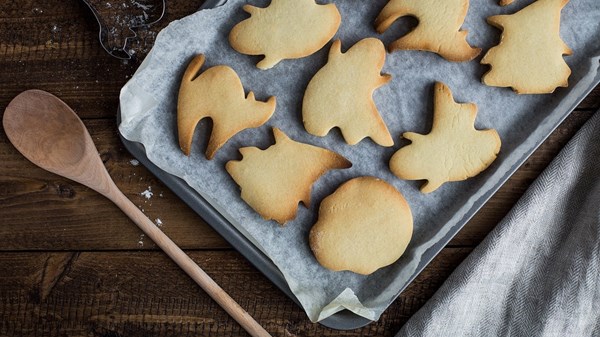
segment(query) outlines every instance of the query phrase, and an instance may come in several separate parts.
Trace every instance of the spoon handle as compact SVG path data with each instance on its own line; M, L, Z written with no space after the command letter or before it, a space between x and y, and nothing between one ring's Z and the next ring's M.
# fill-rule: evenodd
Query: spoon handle
M104 195L112 201L133 221L137 224L139 228L179 266L213 299L252 336L266 337L271 335L260 325L205 272L186 254L144 214L114 185Z

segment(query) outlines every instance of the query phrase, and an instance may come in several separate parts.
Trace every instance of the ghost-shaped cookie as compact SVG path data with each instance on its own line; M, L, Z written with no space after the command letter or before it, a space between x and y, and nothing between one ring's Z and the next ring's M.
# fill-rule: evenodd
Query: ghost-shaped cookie
M235 25L229 35L229 42L236 51L248 55L265 55L263 59L256 66L262 70L271 68L284 59L296 59L311 55L323 47L334 35L337 31L341 22L341 16L335 4L319 5L313 0L272 0L270 5L264 9L250 5L243 5L244 11L250 13L251 17Z
M329 54L328 61L314 76L310 81L304 95L302 109L302 114L304 126L308 133L318 136L326 136L332 128L338 127L347 143L352 146L368 136L376 143L383 146L392 146L394 143L385 123L379 113L372 96L375 89L385 84L390 80L391 76L386 74L382 75L381 70L385 62L385 47L380 40L373 38L367 38L358 42L344 53L341 52L341 43L338 39L332 44Z
M249 92L246 98L241 81L234 70L227 66L220 65L212 67L200 73L201 68L205 60L204 55L200 54L191 61L185 72L181 83L178 97L177 116L178 132L180 148L186 155L190 154L194 132L199 120L209 116L213 121L212 131L206 151L206 157L211 160L219 148L233 136L243 129L257 127L265 123L272 115L275 109L276 102L275 97L270 97L267 102L256 101L253 92Z
M476 130L474 124L478 108L472 103L459 104L454 101L451 91L445 84L438 82L434 88L434 112L432 129L430 133L426 135L409 132L404 133L403 137L413 142L398 150L390 160L390 170L399 178L409 180L428 180L421 188L422 193L429 193L435 191L445 182L465 180L478 174L487 168L495 159L500 149L501 143L498 133L494 129Z
M276 220L280 225L295 218L299 202L302 202L306 207L310 205L311 187L315 181L329 170L349 168L352 164L340 155L330 150L307 144L293 141L280 130L274 127L275 144L264 150L254 147L244 147L239 150L243 157L241 161L228 161L225 168L241 189L241 198L266 220Z

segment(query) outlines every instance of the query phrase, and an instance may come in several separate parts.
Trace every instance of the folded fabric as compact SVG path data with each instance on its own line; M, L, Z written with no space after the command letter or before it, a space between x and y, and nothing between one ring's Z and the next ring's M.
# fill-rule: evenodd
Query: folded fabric
M396 336L600 336L600 110L582 128L531 186L510 212L453 273L432 298L410 319Z

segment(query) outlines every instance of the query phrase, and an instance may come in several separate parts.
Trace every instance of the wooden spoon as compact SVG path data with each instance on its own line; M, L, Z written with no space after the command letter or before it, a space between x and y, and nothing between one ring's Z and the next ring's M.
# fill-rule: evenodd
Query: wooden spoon
M217 284L126 197L113 182L101 160L90 136L83 123L68 105L52 94L38 90L29 90L20 94L12 100L4 112L3 121L4 129L10 141L25 157L38 166L53 173L73 180L91 188L100 193L112 201L139 226L142 231L154 242L198 284L248 332L253 336L271 336L258 323Z

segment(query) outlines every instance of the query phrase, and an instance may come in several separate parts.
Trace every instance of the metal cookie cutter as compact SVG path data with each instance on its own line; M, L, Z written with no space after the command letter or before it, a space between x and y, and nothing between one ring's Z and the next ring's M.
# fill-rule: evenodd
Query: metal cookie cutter
M137 37L136 29L148 27L158 22L164 17L166 9L166 0L145 1L139 0L120 0L116 1L104 0L82 0L85 5L89 8L99 25L99 41L104 50L113 57L124 60L132 59L133 50L128 47L129 42ZM132 14L132 9L139 14ZM154 2L157 4L148 4L148 2Z

